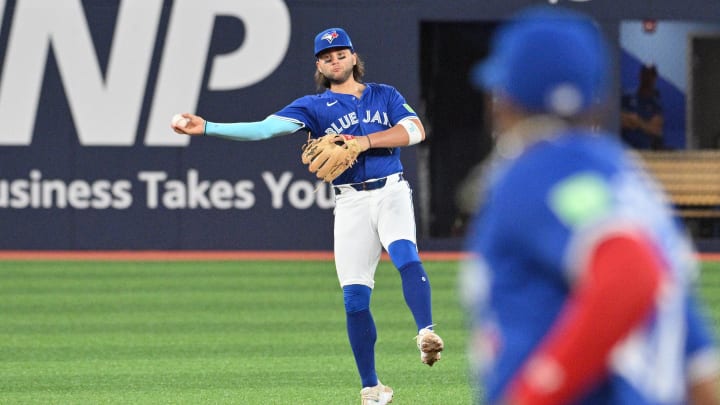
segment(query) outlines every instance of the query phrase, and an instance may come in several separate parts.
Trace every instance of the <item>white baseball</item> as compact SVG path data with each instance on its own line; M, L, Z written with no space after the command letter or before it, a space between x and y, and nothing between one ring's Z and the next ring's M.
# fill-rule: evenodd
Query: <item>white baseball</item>
M172 122L173 126L180 128L184 128L189 124L190 120L189 118L184 118L181 114L177 114L172 117Z

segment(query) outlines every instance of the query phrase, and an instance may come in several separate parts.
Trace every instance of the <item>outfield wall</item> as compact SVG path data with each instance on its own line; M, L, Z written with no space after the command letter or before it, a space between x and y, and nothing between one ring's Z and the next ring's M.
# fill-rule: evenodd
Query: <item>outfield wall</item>
M218 139L179 137L168 128L171 115L186 110L219 122L260 120L295 98L314 91L312 41L317 32L332 25L347 28L367 66L366 80L393 83L415 107L422 107L419 84L419 27L421 21L497 21L522 5L543 3L505 0L479 1L406 1L156 0L0 0L0 250L216 249L323 250L332 248L332 194L328 187L315 182L298 160L303 134L260 142L231 142ZM666 18L716 21L720 15L720 3L704 1L624 1L623 6L595 0L587 2L560 2L596 15L610 38L616 42L621 19ZM417 146L403 150L403 160L410 183L418 190Z

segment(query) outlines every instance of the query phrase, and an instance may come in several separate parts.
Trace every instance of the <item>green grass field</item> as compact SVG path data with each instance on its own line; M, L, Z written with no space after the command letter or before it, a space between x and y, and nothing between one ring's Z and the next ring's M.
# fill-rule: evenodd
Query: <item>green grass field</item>
M358 404L360 386L345 333L342 297L331 262L20 262L0 261L0 403L17 404ZM395 389L395 404L470 404L472 396L467 365L465 320L457 296L457 262L426 262L433 286L434 316L446 344L443 360L432 368L422 365L414 342L414 324L402 298L399 276L388 262L380 263L372 308L378 327L377 366L380 378ZM720 263L705 264L700 290L709 306L717 328L720 324Z

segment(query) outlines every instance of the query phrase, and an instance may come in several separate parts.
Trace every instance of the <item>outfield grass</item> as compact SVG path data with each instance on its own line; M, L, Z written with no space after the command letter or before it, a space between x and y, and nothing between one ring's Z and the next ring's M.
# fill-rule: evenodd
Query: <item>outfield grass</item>
M179 263L135 262L0 262L0 361L0 403L21 404L358 404L359 382L345 332L343 302L331 262L183 262ZM381 379L395 389L395 404L470 404L472 398L465 353L467 332L457 295L457 262L426 262L432 283L435 319L446 344L443 360L431 369L420 363L414 340L414 324L402 298L399 276L388 262L379 266L372 308L378 326L377 367ZM706 264L700 288L720 331L720 263Z
M698 284L699 294L703 299L707 312L708 316L714 324L714 328L718 337L720 337L720 262L707 262L703 264L703 270Z
M187 262L177 263L97 262L0 262L0 360L0 404L355 404L359 402L359 381L346 335L342 297L331 262ZM416 329L403 300L399 278L389 262L380 265L372 308L378 326L377 367L380 379L394 387L397 404L466 404L471 402L465 355L466 330L456 293L456 262L432 262L427 264L434 290L435 318L447 345L443 360L431 369L420 362L414 339Z

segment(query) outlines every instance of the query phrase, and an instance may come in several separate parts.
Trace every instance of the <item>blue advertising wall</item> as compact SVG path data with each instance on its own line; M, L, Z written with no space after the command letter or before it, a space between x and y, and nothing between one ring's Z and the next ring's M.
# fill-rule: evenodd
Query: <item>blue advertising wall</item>
M299 134L261 142L235 142L210 138L191 138L175 134L169 129L170 117L177 112L195 112L213 122L259 121L296 98L314 91L312 41L318 31L335 25L346 28L367 65L366 81L390 83L399 89L413 106L421 106L418 74L419 22L425 20L500 20L521 6L543 2L517 1L355 1L207 0L0 0L0 249L330 249L332 245L332 194L328 186L318 183L300 163L299 153L306 136ZM616 39L620 19L689 15L692 3L627 1L623 10L595 1L561 3L596 15L611 39ZM417 185L417 153L414 147L404 149L402 158L411 184ZM689 1L704 10L696 18L707 19L720 15L717 4Z

